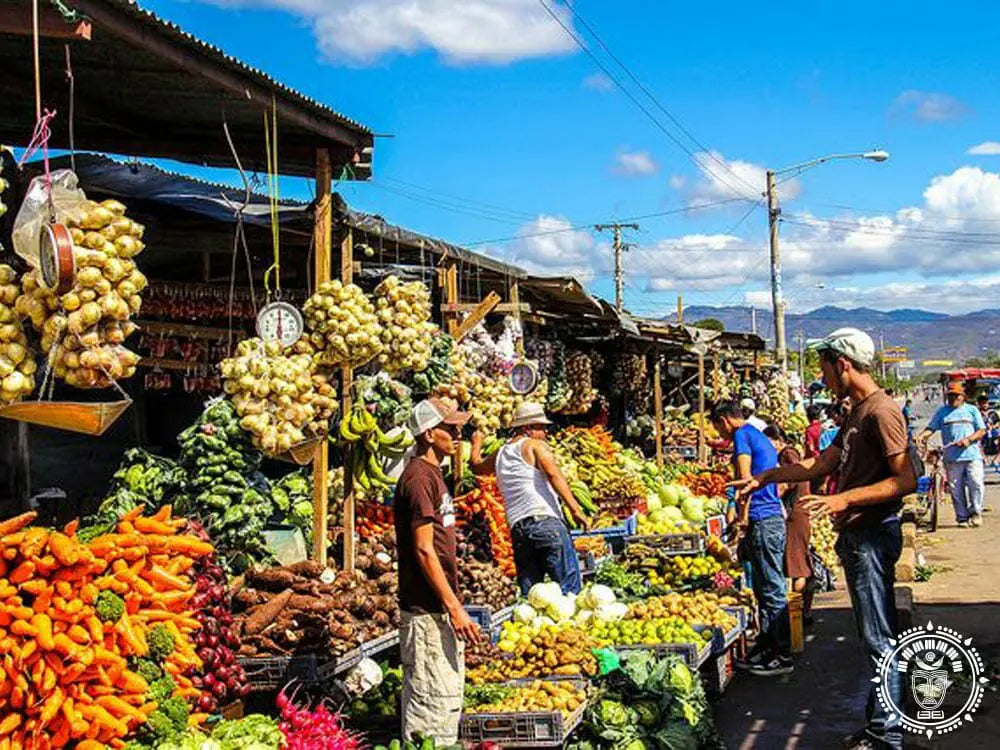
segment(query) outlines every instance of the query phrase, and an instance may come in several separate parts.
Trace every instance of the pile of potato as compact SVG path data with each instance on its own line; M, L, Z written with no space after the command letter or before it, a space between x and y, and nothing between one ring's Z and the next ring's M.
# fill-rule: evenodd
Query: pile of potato
M374 307L361 288L353 284L345 284L338 279L322 283L317 290L306 302L303 308L306 324L312 333L310 337L313 344L320 352L320 361L327 365L343 365L355 367L368 363L382 351L383 347L378 318Z
M42 284L37 269L22 276L22 293L15 303L15 310L20 316L29 318L40 334L42 352L54 353L54 375L72 386L80 388L106 388L114 381L133 376L140 357L125 347L123 341L137 329L129 318L140 311L142 301L140 295L147 285L147 279L137 268L132 258L143 250L143 226L125 216L126 206L115 200L106 200L100 203L88 202L82 213L67 219L74 245L74 255L77 272L73 288L60 297Z
M19 400L33 391L35 386L34 374L37 368L37 364L29 347L22 327L13 307L19 294L19 289L16 283L16 272L8 265L0 264L0 403L11 403Z
M260 450L273 455L284 452L308 439L327 433L329 417L337 407L335 389L327 382L318 390L313 378L313 360L307 353L286 355L279 342L265 342L258 338L244 340L238 345L235 357L224 360L220 365L224 380L224 391L229 395L240 418L240 426L251 434L253 442Z
M396 374L407 370L422 371L428 367L431 351L432 337L437 327L430 321L432 315L430 292L424 284L418 281L403 283L397 276L387 276L375 289L375 301L383 350L378 356L379 365L389 373Z

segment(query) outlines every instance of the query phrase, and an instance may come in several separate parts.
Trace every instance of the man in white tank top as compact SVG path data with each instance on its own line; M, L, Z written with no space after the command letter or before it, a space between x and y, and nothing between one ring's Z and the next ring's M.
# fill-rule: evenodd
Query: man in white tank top
M545 427L551 423L540 404L525 401L517 410L511 425L516 434L495 455L483 460L482 453L483 436L478 432L473 436L470 467L475 474L496 474L498 486L504 498L505 510L512 537L514 556L520 589L524 595L535 584L547 577L559 583L564 593L578 593L582 586L578 560L567 526L563 520L560 500L565 503L568 511L581 526L586 526L587 518L570 488L545 440Z

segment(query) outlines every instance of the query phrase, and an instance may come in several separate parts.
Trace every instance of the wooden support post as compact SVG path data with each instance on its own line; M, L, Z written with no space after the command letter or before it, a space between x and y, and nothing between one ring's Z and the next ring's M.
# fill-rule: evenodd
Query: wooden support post
M659 469L663 469L663 436L662 432L663 412L663 406L661 376L661 363L659 354L655 353L655 359L653 376L654 378L654 407L656 462Z
M720 359L718 350L713 352L713 400L718 402L719 396L721 375L719 370L720 366Z
M314 221L315 248L314 257L314 282L317 286L331 279L332 221L331 203L332 175L329 151L321 147L316 153L316 186L317 194ZM313 559L325 567L327 563L329 485L329 441L322 440L313 461L314 496L313 501Z
M705 380L705 372L704 353L698 352L698 407L700 415L698 430L698 460L702 462L706 461L705 424L705 400L704 396Z
M500 301L500 296L492 290L463 321L459 324L454 337L456 341L460 341L491 312L496 308Z
M459 302L457 270L457 265L453 263L447 267L445 274L445 287L446 303L453 306ZM447 325L449 336L456 337L459 326L457 312L449 312L447 318Z
M352 475L350 470L354 447L348 446L344 454L344 502L342 515L344 530L344 552L343 569L351 574L355 571L356 545L355 514L356 506ZM353 283L354 264L353 257L353 231L349 228L341 246L341 280L346 284ZM345 365L341 370L341 413L344 417L350 412L352 405L353 368Z

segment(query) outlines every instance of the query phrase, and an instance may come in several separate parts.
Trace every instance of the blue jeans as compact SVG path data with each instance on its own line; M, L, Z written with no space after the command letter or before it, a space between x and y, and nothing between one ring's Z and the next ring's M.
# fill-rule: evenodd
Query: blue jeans
M781 514L750 523L748 531L749 538L752 587L759 605L761 624L761 635L757 646L786 655L790 655L790 629L784 563L786 540L786 523Z
M980 459L975 459L970 461L950 462L946 463L946 469L948 480L951 486L953 504L957 522L968 521L971 516L983 514L983 507L985 472L984 460Z
M878 661L890 647L889 640L898 637L898 627L894 591L895 566L902 549L901 529L898 520L891 520L872 527L841 530L836 546L836 550L843 565L859 635L872 677ZM890 715L877 700L877 688L873 686L869 695L866 711L867 733L894 748L902 748L903 736L898 717L890 721ZM898 672L893 666L888 672L890 679L889 690L896 705L900 706L903 699L903 691Z
M578 558L565 522L553 517L536 517L521 520L511 529L513 552L521 594L526 596L531 587L544 579L546 574L552 580L559 583L564 594L581 592L582 584Z

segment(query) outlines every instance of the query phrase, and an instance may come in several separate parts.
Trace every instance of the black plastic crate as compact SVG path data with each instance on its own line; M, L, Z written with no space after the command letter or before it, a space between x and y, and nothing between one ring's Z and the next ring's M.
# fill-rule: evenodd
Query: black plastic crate
M490 713L463 714L459 726L459 740L475 743L495 742L505 747L558 747L563 745L582 720L588 704L586 700L567 718L560 712ZM577 679L578 687L585 688L587 682Z
M616 651L626 654L637 651L652 651L659 657L670 655L676 655L682 658L686 665L693 670L697 669L711 657L712 651L712 642L701 644L687 643L622 645L613 647Z
M331 661L321 664L318 669L318 677L321 682L326 682L337 676L343 674L358 665L363 657L360 647L350 651Z
M732 647L713 657L701 667L700 671L704 687L707 693L714 696L722 695L734 676L735 652Z
M319 662L315 654L288 657L242 658L239 661L245 672L251 691L265 691L280 688L292 680L308 684L314 684L320 681Z
M395 647L399 644L399 628L392 628L381 636L361 644L359 650L362 657L373 658L378 655Z
M492 613L490 607L483 605L465 605L464 608L472 621L478 625L483 633L491 633L492 629Z

